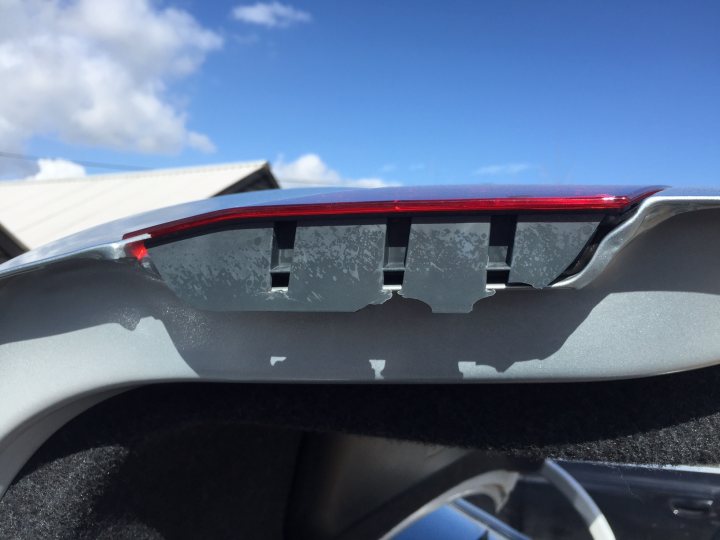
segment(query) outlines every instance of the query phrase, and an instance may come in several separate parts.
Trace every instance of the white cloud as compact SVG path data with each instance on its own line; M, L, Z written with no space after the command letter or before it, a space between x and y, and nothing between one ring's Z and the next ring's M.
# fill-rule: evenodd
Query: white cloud
M37 160L38 172L31 176L27 177L28 180L44 180L77 177L81 177L86 175L85 169L82 165L63 159L46 159L42 158Z
M339 186L348 187L383 187L399 184L395 182L389 182L379 177L371 177L355 179L346 178L330 167L316 154L309 153L303 155L291 162L285 162L281 156L272 167L274 173L284 188L305 187Z
M216 148L214 144L209 137L203 134L190 131L187 135L187 145L200 151L206 153L210 153L215 152Z
M168 87L174 82L195 72L209 52L220 47L223 41L217 34L204 28L188 13L179 9L158 7L152 0L83 0L56 1L34 0L0 0L0 78L2 85L0 104L0 151L21 151L25 143L35 135L53 136L67 142L143 152L174 152L188 146L205 152L214 149L208 136L187 129L187 115L168 96Z
M289 5L275 1L273 2L260 2L250 5L240 5L235 7L232 11L232 15L234 19L250 24L254 24L271 28L281 28L290 26L297 23L306 23L312 20L310 13L300 10Z
M490 176L513 175L521 173L535 168L533 165L524 163L510 163L508 164L502 164L488 165L481 167L474 172L474 175L481 176Z

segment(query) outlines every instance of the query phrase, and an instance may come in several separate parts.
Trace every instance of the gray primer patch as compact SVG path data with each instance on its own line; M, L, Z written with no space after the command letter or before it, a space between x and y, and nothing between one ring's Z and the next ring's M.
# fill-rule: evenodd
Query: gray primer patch
M522 216L518 219L508 282L528 284L535 288L547 287L551 283L576 259L598 226L599 220L591 215L578 218L582 221L547 221L541 216Z
M472 311L474 303L478 300L492 295L494 291L486 290L489 234L490 225L488 221L467 223L449 222L445 223L412 222L404 278L400 294L405 297L419 300L429 305L434 313L468 313Z
M293 310L310 311L336 311L341 312L356 311L370 304L380 304L391 298L392 293L383 289L383 267L386 225L382 222L357 225L297 225L294 255L287 294L292 303L286 307Z
M164 281L182 299L197 308L220 311L266 309L271 285L270 267L273 232L272 227L238 229L216 232L156 246L149 249L151 259Z
M370 359L369 361L371 368L374 372L374 376L375 380L383 380L384 378L382 374L383 370L384 370L386 365L386 361L382 359Z

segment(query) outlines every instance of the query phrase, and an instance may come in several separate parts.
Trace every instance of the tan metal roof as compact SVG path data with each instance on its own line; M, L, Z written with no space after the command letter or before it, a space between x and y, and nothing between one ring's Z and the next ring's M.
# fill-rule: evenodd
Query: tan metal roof
M239 182L257 173L266 173L272 177L266 161L241 163L99 175L77 178L39 181L35 180L0 181L0 224L29 249L96 225L135 214L159 208L206 198L227 192Z

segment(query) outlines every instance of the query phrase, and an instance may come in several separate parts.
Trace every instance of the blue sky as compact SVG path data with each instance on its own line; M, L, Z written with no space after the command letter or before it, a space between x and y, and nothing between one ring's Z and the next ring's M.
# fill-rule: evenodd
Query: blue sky
M132 148L126 144L98 143L86 136L63 135L63 129L36 129L21 141L22 151L35 155L153 167L177 166L265 158L286 167L309 153L343 179L376 179L407 184L486 182L629 183L716 185L720 182L720 2L708 1L583 2L494 0L439 2L414 1L356 2L330 0L281 2L284 10L276 20L254 20L253 12L233 11L256 3L181 0L152 4L150 10L177 9L193 18L197 26L219 37L218 43L207 45L191 71L163 76L162 100L183 117L184 129L205 135L216 149L209 154L187 145L167 151ZM302 169L289 169L296 174L312 174Z

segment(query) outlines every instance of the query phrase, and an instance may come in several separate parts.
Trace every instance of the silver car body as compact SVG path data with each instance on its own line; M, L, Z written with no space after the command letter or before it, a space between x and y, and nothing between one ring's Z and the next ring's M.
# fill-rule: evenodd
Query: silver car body
M718 226L720 222L720 191L666 189L643 200L630 216L604 237L581 271L540 289L529 287L487 287L496 293L477 302L470 313L433 313L425 302L403 296L398 287L384 287L384 301L356 310L206 310L191 306L133 257L128 249L146 236L125 237L129 232L233 206L294 204L303 197L332 190L260 192L201 201L109 223L28 252L0 266L0 492L5 490L26 460L54 431L83 410L121 391L152 383L177 381L466 383L593 380L643 377L715 365L720 359L720 298Z

